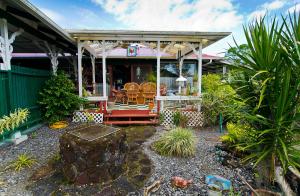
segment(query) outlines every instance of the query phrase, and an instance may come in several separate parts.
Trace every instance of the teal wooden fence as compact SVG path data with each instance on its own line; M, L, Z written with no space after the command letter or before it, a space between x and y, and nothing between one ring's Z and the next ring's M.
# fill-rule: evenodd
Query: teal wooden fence
M38 102L39 96L39 92L42 88L45 82L50 76L50 71L41 70L35 69L16 66L12 66L12 68L10 71L6 71L0 70L0 118L4 115L6 115L18 108L28 108L30 112L30 115L26 123L22 125L19 129L23 130L38 123L42 120L42 116ZM3 139L13 132L5 132L0 138L0 140Z

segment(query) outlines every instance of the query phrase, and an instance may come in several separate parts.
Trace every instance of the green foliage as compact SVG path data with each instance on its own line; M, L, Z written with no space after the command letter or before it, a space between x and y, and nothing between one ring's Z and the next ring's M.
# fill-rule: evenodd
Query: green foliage
M94 118L92 114L86 111L84 113L85 117L86 115L87 121L85 122L89 123L94 122Z
M53 123L62 120L71 114L74 110L78 109L80 105L85 101L75 94L75 87L71 80L63 73L60 73L56 76L52 76L46 83L44 89L40 92L41 98L40 102L39 102L42 107L44 114L45 119L50 123Z
M29 113L28 109L18 109L14 111L16 112L10 113L7 117L6 115L1 118L0 121L0 136L5 130L9 131L14 129L17 127L18 127L27 120Z
M166 133L157 141L153 143L153 147L156 152L162 155L167 156L173 156L186 157L191 156L195 154L196 144L196 139L192 131L187 129L181 128L176 128Z
M234 113L233 109L235 108L234 104L241 105L234 99L235 95L235 92L232 87L220 79L222 79L220 75L214 74L207 74L209 75L204 75L202 79L203 93L202 107L202 111L204 115L205 123L205 125L215 125L218 121L219 112L220 114L222 111L224 118L228 117L232 113Z
M294 136L299 133L300 129L297 123L300 118L299 108L300 66L300 51L299 47L300 39L300 15L290 15L286 18L282 18L282 25L274 18L270 23L263 18L245 27L244 31L249 49L245 52L237 49L234 53L243 63L239 65L233 64L237 71L234 79L232 83L237 87L237 93L244 101L247 106L240 111L241 117L246 120L253 129L256 140L244 142L245 149L251 154L245 160L255 161L255 165L262 163L267 163L270 167L270 174L269 179L273 181L275 165L281 165L286 172L287 166L300 167L299 161L300 153L295 147L300 141Z
M31 166L36 163L36 160L30 156L26 154L22 154L20 155L19 155L17 159L12 163L12 165L16 171L20 171L22 169L26 167L29 168L33 167Z
M155 73L152 71L147 74L147 78L146 78L148 82L151 82L156 83L156 79L157 81Z
M175 126L186 127L188 122L188 117L183 114L178 110L176 110L173 115L173 122Z
M239 151L244 151L244 144L247 143L254 141L255 141L255 131L248 124L234 123L228 122L226 126L227 128L228 133L222 136L221 137L221 141L228 145L230 147L232 147Z

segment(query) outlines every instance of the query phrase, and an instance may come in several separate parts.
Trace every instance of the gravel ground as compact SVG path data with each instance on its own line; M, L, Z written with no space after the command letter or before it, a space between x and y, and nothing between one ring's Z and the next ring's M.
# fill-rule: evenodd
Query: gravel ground
M63 134L66 130L74 126L74 124L70 124L68 128L57 131L53 131L46 126L43 126L37 130L29 134L29 139L16 146L15 145L11 145L0 149L0 166L1 170L9 165L12 161L16 160L18 156L25 153L33 157L37 162L32 168L28 169L24 169L18 172L13 169L6 170L4 173L0 172L0 196L5 195L5 196L14 195L12 196L21 195L32 195L24 189L28 183L28 179L32 174L32 172L40 166L46 163L52 157L58 152L59 146L59 136Z
M176 158L160 156L150 149L151 143L157 139L165 131L159 126L155 135L143 144L144 151L152 161L154 166L154 170L146 185L147 186L151 184L162 176L164 176L163 182L159 190L152 195L208 195L208 188L205 182L205 175L210 174L215 174L231 180L235 189L244 193L241 195L246 195L245 193L248 189L237 176L237 170L222 166L216 159L214 148L217 142L207 140L207 138L219 137L221 134L213 131L196 131L196 135L198 139L197 149L195 157L189 158ZM32 156L37 160L37 164L30 169L24 169L19 172L17 172L12 169L0 173L0 196L5 195L15 195L33 195L24 188L30 183L28 179L32 174L35 169L42 165L47 163L49 159L55 155L59 149L59 142L58 138L68 129L72 128L75 124L72 124L65 130L56 131L50 130L46 125L37 130L34 134L30 134L28 140L16 146L13 145L0 149L0 171L17 158L21 154L25 153ZM186 189L178 189L172 187L170 181L172 176L179 176L188 179L193 179L193 184ZM253 180L251 170L241 168L241 174L249 181Z
M191 158L177 158L160 156L150 149L151 143L159 138L159 136L165 132L161 127L158 127L157 134L145 143L144 144L144 150L145 152L153 162L155 168L152 175L146 184L147 187L163 175L164 179L159 190L152 195L207 195L209 190L205 182L205 176L209 174L219 175L227 179L231 180L236 193L239 192L243 195L248 195L248 188L237 175L238 169L240 169L240 173L249 183L253 182L253 179L251 170L243 168L233 169L226 167L216 161L215 146L219 142L209 141L209 138L215 138L221 135L219 132L211 131L195 131L198 142L195 156ZM179 176L184 178L193 180L193 184L186 189L180 189L172 187L170 181L173 176Z

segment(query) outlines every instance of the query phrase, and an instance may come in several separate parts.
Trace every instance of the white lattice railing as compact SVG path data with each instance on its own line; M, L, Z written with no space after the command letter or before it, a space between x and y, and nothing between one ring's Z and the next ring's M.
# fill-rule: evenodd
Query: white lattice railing
M187 126L192 127L201 127L203 124L204 118L203 120L203 115L201 112L195 111L180 111L183 115L187 116L188 119ZM176 111L177 110L171 110L165 109L167 110L163 110L162 113L164 118L162 124L162 125L166 126L170 126L174 125L173 120L173 116Z

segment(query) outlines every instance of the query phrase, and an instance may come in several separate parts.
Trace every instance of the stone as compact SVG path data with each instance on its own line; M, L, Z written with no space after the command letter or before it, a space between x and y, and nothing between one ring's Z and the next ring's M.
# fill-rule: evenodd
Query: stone
M17 145L21 143L22 142L26 141L28 138L28 136L26 135L21 135L20 137L14 138L12 140L15 145Z
M69 131L63 134L60 139L60 151L63 168L63 172L65 176L69 181L79 185L109 181L118 178L124 171L123 167L126 163L128 150L125 131L104 125L94 124L90 125L82 126Z

